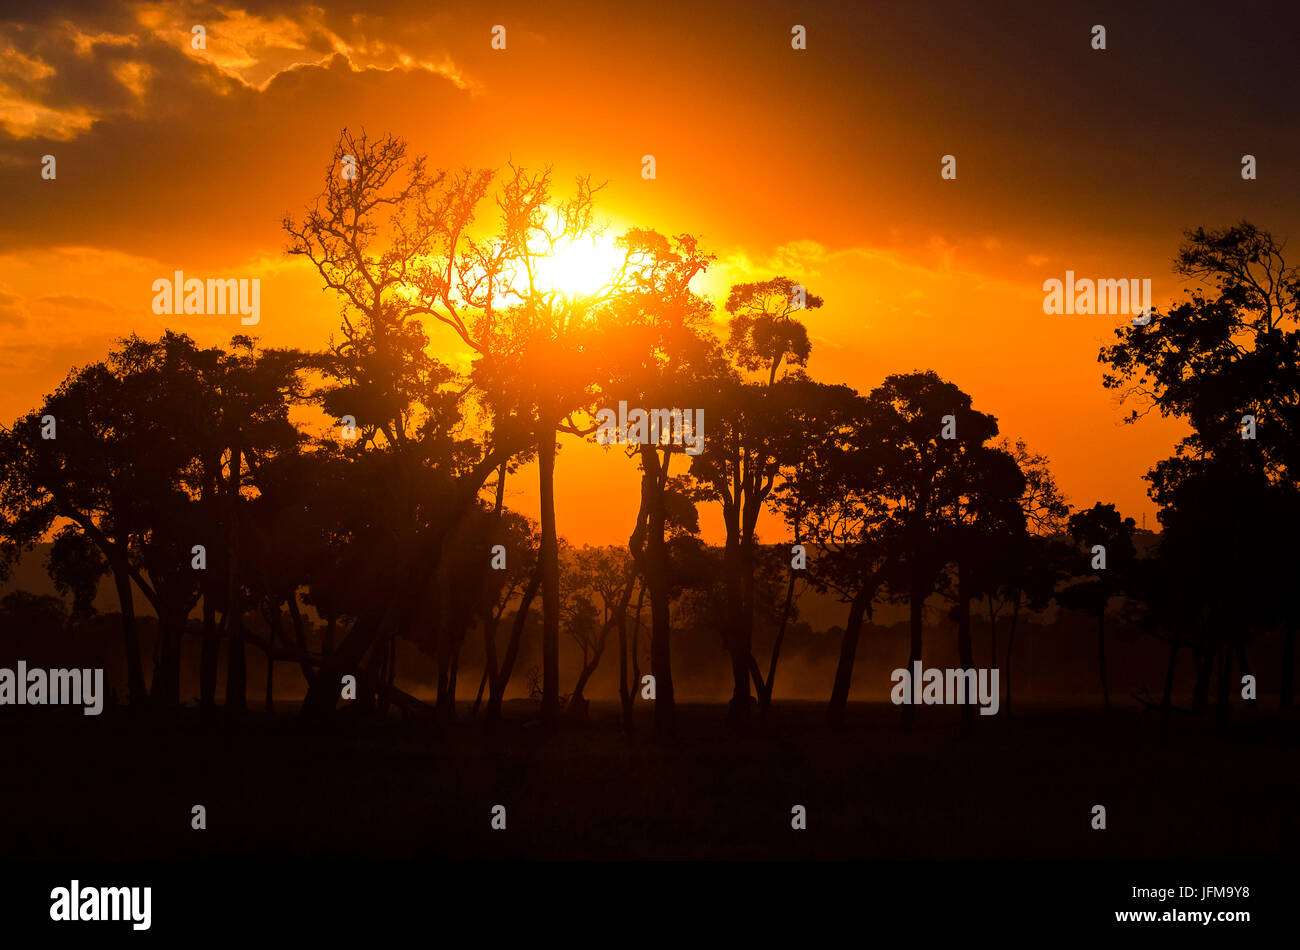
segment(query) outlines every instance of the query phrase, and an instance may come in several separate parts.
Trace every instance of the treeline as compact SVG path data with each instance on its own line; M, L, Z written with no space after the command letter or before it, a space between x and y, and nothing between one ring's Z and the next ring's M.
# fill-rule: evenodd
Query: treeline
M1012 640L1012 682L1006 682L1009 610L990 618L990 601L983 597L973 607L973 650L977 667L1000 669L1001 717L1046 702L1101 703L1103 690L1097 668L1097 619L1088 612L1054 606L1042 611L1021 611ZM11 668L18 657L32 667L104 666L108 684L125 684L117 599L111 585L101 582L92 608L74 616L72 598L58 595L44 569L51 546L46 543L25 554L0 592L0 664ZM782 612L791 556L787 544L764 546L760 555L773 569L759 571L753 652L767 665L776 637L783 637L775 692L778 711L783 701L825 703L839 657L848 608L831 592L818 592L802 581L796 585L789 617ZM600 593L581 584L580 560L601 551L626 557L626 549L617 545L591 547L560 546L561 592L570 605L562 617L561 702L564 715L585 719L589 704L572 700L585 673L582 694L593 706L607 705L618 718L618 631L611 631L599 660L583 654L582 641L591 633L593 612L602 625ZM699 592L674 600L672 624L674 689L679 703L724 703L731 693L730 668L711 603L722 596L722 550L710 545ZM1131 694L1159 703L1167 645L1147 634L1133 605L1120 598L1111 603L1106 622L1108 681L1117 704L1127 705ZM861 629L849 702L889 700L892 672L906 663L909 641L907 603L880 601ZM249 646L248 659L248 707L269 712L297 710L307 685L294 658L277 649L270 665L265 649ZM512 716L532 714L541 692L541 621L539 609L528 611L505 701ZM473 628L457 657L457 719L480 720L486 708L485 649L481 628ZM394 688L426 702L436 693L437 669L433 658L410 640L396 639ZM959 664L948 600L936 596L926 607L924 636L926 667L953 668ZM202 638L201 610L194 611L181 635L181 696L196 703ZM632 670L649 670L648 607L637 589L630 602L627 632ZM158 652L158 623L145 602L136 619L147 679ZM300 604L309 652L319 653L326 625L309 604ZM260 611L244 614L244 623L255 643L269 642L274 624ZM1281 638L1269 637L1251 651L1262 666L1276 668ZM1176 689L1192 696L1193 663L1180 667ZM427 720L432 710L404 701L402 712ZM637 721L650 716L651 703L633 695ZM1139 553L1159 536L1137 531ZM1261 702L1276 705L1276 683L1263 685L1275 695ZM513 621L513 603L503 622Z
M1102 354L1108 387L1131 388L1143 407L1186 418L1194 432L1150 477L1164 532L1157 557L1136 557L1132 521L1105 504L1070 513L1042 457L1000 435L996 420L935 372L893 374L866 395L807 376L811 346L803 315L823 301L786 276L730 288L726 339L712 333L713 304L689 286L714 260L693 238L633 229L617 240L624 258L601 291L576 295L545 284L547 258L594 235L593 184L580 178L571 197L554 197L549 174L511 167L494 190L490 172L435 173L391 136L375 141L343 131L317 203L299 217L285 216L289 253L309 260L341 305L341 329L323 352L265 349L247 336L207 348L178 333L121 340L102 361L76 369L41 405L0 435L3 562L50 539L49 574L83 611L102 577L118 598L130 705L164 707L180 704L181 637L196 610L200 615L199 706L216 710L220 661L225 656L224 711L237 716L248 707L247 648L296 665L308 684L302 715L322 720L338 713L345 677L356 678L353 711L420 706L395 686L397 640L410 641L436 660L438 720L454 719L461 656L468 637L481 637L485 662L476 700L489 721L499 717L531 612L541 613L540 713L547 724L584 710L586 682L607 653L616 652L626 722L647 674L654 677L654 726L671 733L674 721L672 631L686 612L717 630L732 673L728 719L738 727L769 714L783 640L803 587L837 595L847 614L826 718L842 724L860 631L885 599L909 605L910 660L921 660L926 604L948 607L962 666L973 667L972 615L983 609L1005 638L1003 675L1010 676L1018 618L1055 602L1096 616L1099 677L1106 686L1106 617L1122 603L1170 646L1165 710L1180 656L1191 653L1197 674L1194 702L1204 706L1216 669L1219 708L1225 712L1234 672L1248 671L1252 637L1282 627L1288 652L1278 680L1290 704L1296 607L1284 584L1292 562L1278 532L1297 512L1289 461L1297 398L1296 279L1271 238L1249 226L1190 234L1179 266L1214 285L1141 327L1125 327ZM595 412L618 405L703 409L704 452L658 439L617 447L640 472L639 508L624 547L581 550L565 570L554 503L558 437L596 438ZM541 516L533 521L506 506L506 486L526 462L536 462ZM141 597L159 620L157 658L147 683L135 615ZM726 529L720 550L700 542L698 512L714 505ZM570 689L559 680L562 632L582 658L582 676ZM764 511L783 518L789 543L765 548L756 531ZM473 357L462 372L432 354L431 331ZM755 624L771 621L779 631L767 656L755 655ZM308 638L307 606L324 621L322 636ZM499 212L495 230L474 220L489 205ZM640 636L648 640L649 670L641 670ZM313 412L335 424L309 427Z

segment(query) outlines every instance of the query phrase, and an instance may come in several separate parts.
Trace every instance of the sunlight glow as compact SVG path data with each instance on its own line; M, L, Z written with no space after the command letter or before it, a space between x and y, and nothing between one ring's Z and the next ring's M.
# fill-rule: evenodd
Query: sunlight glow
M550 254L537 259L537 280L539 289L573 295L588 295L598 292L609 284L623 262L624 251L615 245L613 239L604 235L593 237L584 237L576 240L568 239L558 242Z

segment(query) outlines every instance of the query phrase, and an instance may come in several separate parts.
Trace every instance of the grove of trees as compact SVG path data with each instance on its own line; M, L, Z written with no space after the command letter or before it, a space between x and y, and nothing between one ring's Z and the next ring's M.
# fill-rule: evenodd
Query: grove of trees
M199 708L236 717L248 709L247 649L267 655L264 706L271 707L277 666L305 679L304 718L423 710L426 704L396 687L399 639L434 658L438 678L431 714L446 724L470 696L469 714L499 720L532 613L541 616L540 719L586 716L592 674L616 661L623 722L630 730L645 674L653 675L655 731L674 731L673 636L687 612L712 630L731 670L728 723L741 730L771 715L784 639L806 590L837 597L846 612L834 677L826 685L828 725L843 726L861 633L880 603L908 604L911 662L923 660L926 610L950 623L962 667L978 666L972 618L986 622L1009 709L1016 632L1024 615L1054 606L1096 619L1097 678L1110 708L1106 653L1111 619L1121 615L1169 645L1161 707L1167 722L1179 663L1195 668L1194 711L1214 703L1221 717L1242 674L1269 680L1292 706L1298 610L1285 581L1298 565L1282 535L1300 523L1295 435L1300 434L1299 278L1275 238L1249 224L1188 233L1177 266L1196 288L1145 326L1122 326L1100 354L1105 384L1129 400L1134 420L1151 410L1186 421L1191 433L1148 476L1162 527L1158 547L1139 557L1132 520L1103 502L1071 512L1043 458L1000 432L997 419L956 384L926 370L890 374L866 394L812 378L807 312L824 304L793 276L733 286L724 304L726 336L713 332L714 303L691 288L715 260L693 237L633 228L616 240L622 260L599 291L577 294L547 285L544 262L560 248L596 238L595 185L584 179L559 196L547 170L435 172L394 136L372 139L343 131L315 204L283 222L289 254L309 261L340 308L340 328L323 351L268 349L246 335L209 348L180 333L121 339L101 361L73 369L57 389L0 435L0 573L38 543L49 543L49 577L84 616L102 579L116 592L129 706L162 709L182 703L182 638L199 636ZM556 479L567 477L559 437L594 439L596 409L619 404L703 409L705 449L696 455L665 439L618 446L640 475L639 507L622 546L567 550L555 504ZM507 488L534 462L541 510L536 522L507 506ZM1285 646L1281 669L1254 669L1252 645L1279 630ZM457 683L463 649L472 638L486 660L477 682ZM141 654L141 606L158 618L159 642L152 664ZM719 551L700 540L699 513L718 511L726 536ZM577 682L561 683L561 649L580 659ZM759 539L763 515L780 518L786 537ZM758 624L779 632L763 656L755 649ZM437 355L454 347L472 354L467 369ZM356 699L343 702L339 685L355 676ZM352 177L338 173L345 155L356 159Z

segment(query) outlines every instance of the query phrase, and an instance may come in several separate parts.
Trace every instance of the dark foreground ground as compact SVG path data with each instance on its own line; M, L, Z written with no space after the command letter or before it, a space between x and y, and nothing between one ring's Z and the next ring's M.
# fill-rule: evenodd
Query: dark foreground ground
M108 711L98 719L41 708L0 716L0 857L5 859L370 858L436 859L559 858L930 858L1175 859L1276 858L1300 851L1300 719L1241 713L1225 730L1185 716L1176 720L1169 742L1160 743L1155 713L1028 706L979 722L975 737L962 741L953 709L921 708L917 731L901 734L895 706L855 706L846 732L826 732L820 704L778 704L770 732L737 738L726 731L722 705L680 706L677 742L652 741L647 719L633 738L617 730L614 706L592 705L592 720L549 736L527 719L534 706L518 704L495 738L468 722L442 733L401 722L331 731L309 730L289 716L272 719L254 714L241 726L203 726L192 710L165 724ZM191 830L191 806L207 808L207 831ZM807 831L791 830L791 808L807 808ZM1107 830L1091 830L1092 807L1107 808ZM494 805L506 806L507 830L490 828Z

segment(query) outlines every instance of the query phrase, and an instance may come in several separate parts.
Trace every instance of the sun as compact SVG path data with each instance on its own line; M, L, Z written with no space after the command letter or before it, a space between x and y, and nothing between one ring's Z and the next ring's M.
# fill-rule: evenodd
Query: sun
M561 239L545 256L536 257L536 277L539 289L571 295L585 296L597 293L608 286L624 260L624 251L604 234Z

